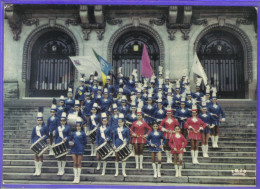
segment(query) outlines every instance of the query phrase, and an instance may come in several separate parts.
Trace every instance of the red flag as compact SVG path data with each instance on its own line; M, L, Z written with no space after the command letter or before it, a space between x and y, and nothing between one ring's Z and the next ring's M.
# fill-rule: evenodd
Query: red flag
M150 64L150 60L145 44L143 47L142 59L141 66L141 75L147 78L151 78L153 74L153 72L152 68Z

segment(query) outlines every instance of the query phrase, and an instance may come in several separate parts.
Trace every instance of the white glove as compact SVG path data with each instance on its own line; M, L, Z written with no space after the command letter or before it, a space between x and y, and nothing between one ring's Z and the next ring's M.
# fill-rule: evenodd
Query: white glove
M163 132L168 131L164 128L162 128L162 130Z
M222 118L222 122L225 122L225 118Z
M189 125L189 129L192 129L191 125L190 127Z
M201 126L199 130L203 130L203 126L202 128Z

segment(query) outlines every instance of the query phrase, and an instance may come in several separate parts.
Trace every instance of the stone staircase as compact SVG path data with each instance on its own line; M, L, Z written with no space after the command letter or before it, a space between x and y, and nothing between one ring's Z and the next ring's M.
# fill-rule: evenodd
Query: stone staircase
M219 102L223 108L226 114L226 123L221 126L220 132L219 149L212 149L210 140L209 144L209 158L202 158L201 148L199 155L199 165L194 165L191 163L190 148L189 142L184 155L184 161L182 174L182 178L176 178L175 175L174 165L165 163L166 159L165 153L162 153L162 177L154 180L151 162L151 157L147 147L145 147L144 156L143 170L135 170L135 164L134 157L130 157L127 161L126 170L127 176L125 179L122 175L114 178L114 157L109 157L108 159L106 176L101 177L101 170L96 170L97 163L96 158L90 155L90 145L87 145L86 154L83 158L82 167L81 184L142 185L197 185L201 186L208 185L225 185L256 186L256 180L256 102L244 100L242 101L228 101L224 100ZM72 157L68 154L66 169L66 174L62 176L57 176L57 162L53 156L48 156L47 151L44 155L44 161L42 171L42 175L39 177L32 176L34 169L33 153L30 149L30 139L32 128L35 123L38 106L45 106L44 119L46 121L49 115L51 99L41 100L37 100L25 99L27 100L5 101L4 108L3 149L3 180L5 184L70 184L73 179L73 172L72 168L73 164ZM232 176L232 169L246 169L246 176ZM253 123L254 126L247 125ZM121 174L121 164L119 170Z

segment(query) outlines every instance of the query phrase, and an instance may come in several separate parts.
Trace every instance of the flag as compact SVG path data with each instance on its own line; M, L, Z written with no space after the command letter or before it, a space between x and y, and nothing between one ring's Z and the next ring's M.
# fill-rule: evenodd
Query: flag
M94 59L90 56L72 56L68 57L70 58L73 64L80 74L86 74L84 75L88 78L90 75L92 73L96 71L99 73L101 72L101 68L99 63Z
M150 64L150 60L145 44L143 47L142 59L141 64L141 75L147 78L151 78L153 74L153 72L152 68Z
M101 72L103 83L104 86L106 82L106 77L108 76L109 72L109 71L113 69L112 65L102 58L101 56L96 53L94 49L92 49L96 57L100 64L101 70Z
M193 63L191 70L191 73L194 73L200 76L203 80L205 85L207 85L207 76L203 68L197 55L197 53L195 53Z

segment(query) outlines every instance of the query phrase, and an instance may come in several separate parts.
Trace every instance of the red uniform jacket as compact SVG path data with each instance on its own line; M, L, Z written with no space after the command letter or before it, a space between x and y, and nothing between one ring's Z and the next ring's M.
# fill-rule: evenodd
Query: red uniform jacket
M160 123L159 130L163 132L166 139L170 139L170 137L172 134L162 130L164 129L162 128L168 129L166 130L173 131L175 128L175 126L179 125L178 121L172 117L172 118L168 120L168 118L166 118ZM165 127L162 126L165 125Z
M184 153L182 149L182 151L179 150L182 148L184 149L185 148L187 144L187 140L185 138L182 134L180 134L180 138L177 138L175 133L173 134L172 135L170 139L169 144L169 145L171 149L171 153L175 154L175 153L179 154L179 153L183 154ZM176 152L174 149L175 147L177 150Z
M199 130L201 125L203 129L204 131L204 129L206 126L206 125L200 118L196 117L197 121L194 122L192 119L192 116L190 119L189 117L185 123L184 127L186 128L190 131L189 132L188 138L190 139L197 140L201 140L201 134ZM189 126L191 126L193 129L191 129L189 129ZM196 134L193 130L194 129L197 132Z
M140 121L141 123L142 124L137 124L139 123L138 120L134 122L133 122L131 127L130 130L131 135L133 135L134 132L138 137L133 137L132 140L133 145L135 143L146 143L146 139L141 136L145 135L145 127L147 130L146 134L148 135L152 130L148 124L144 121Z

